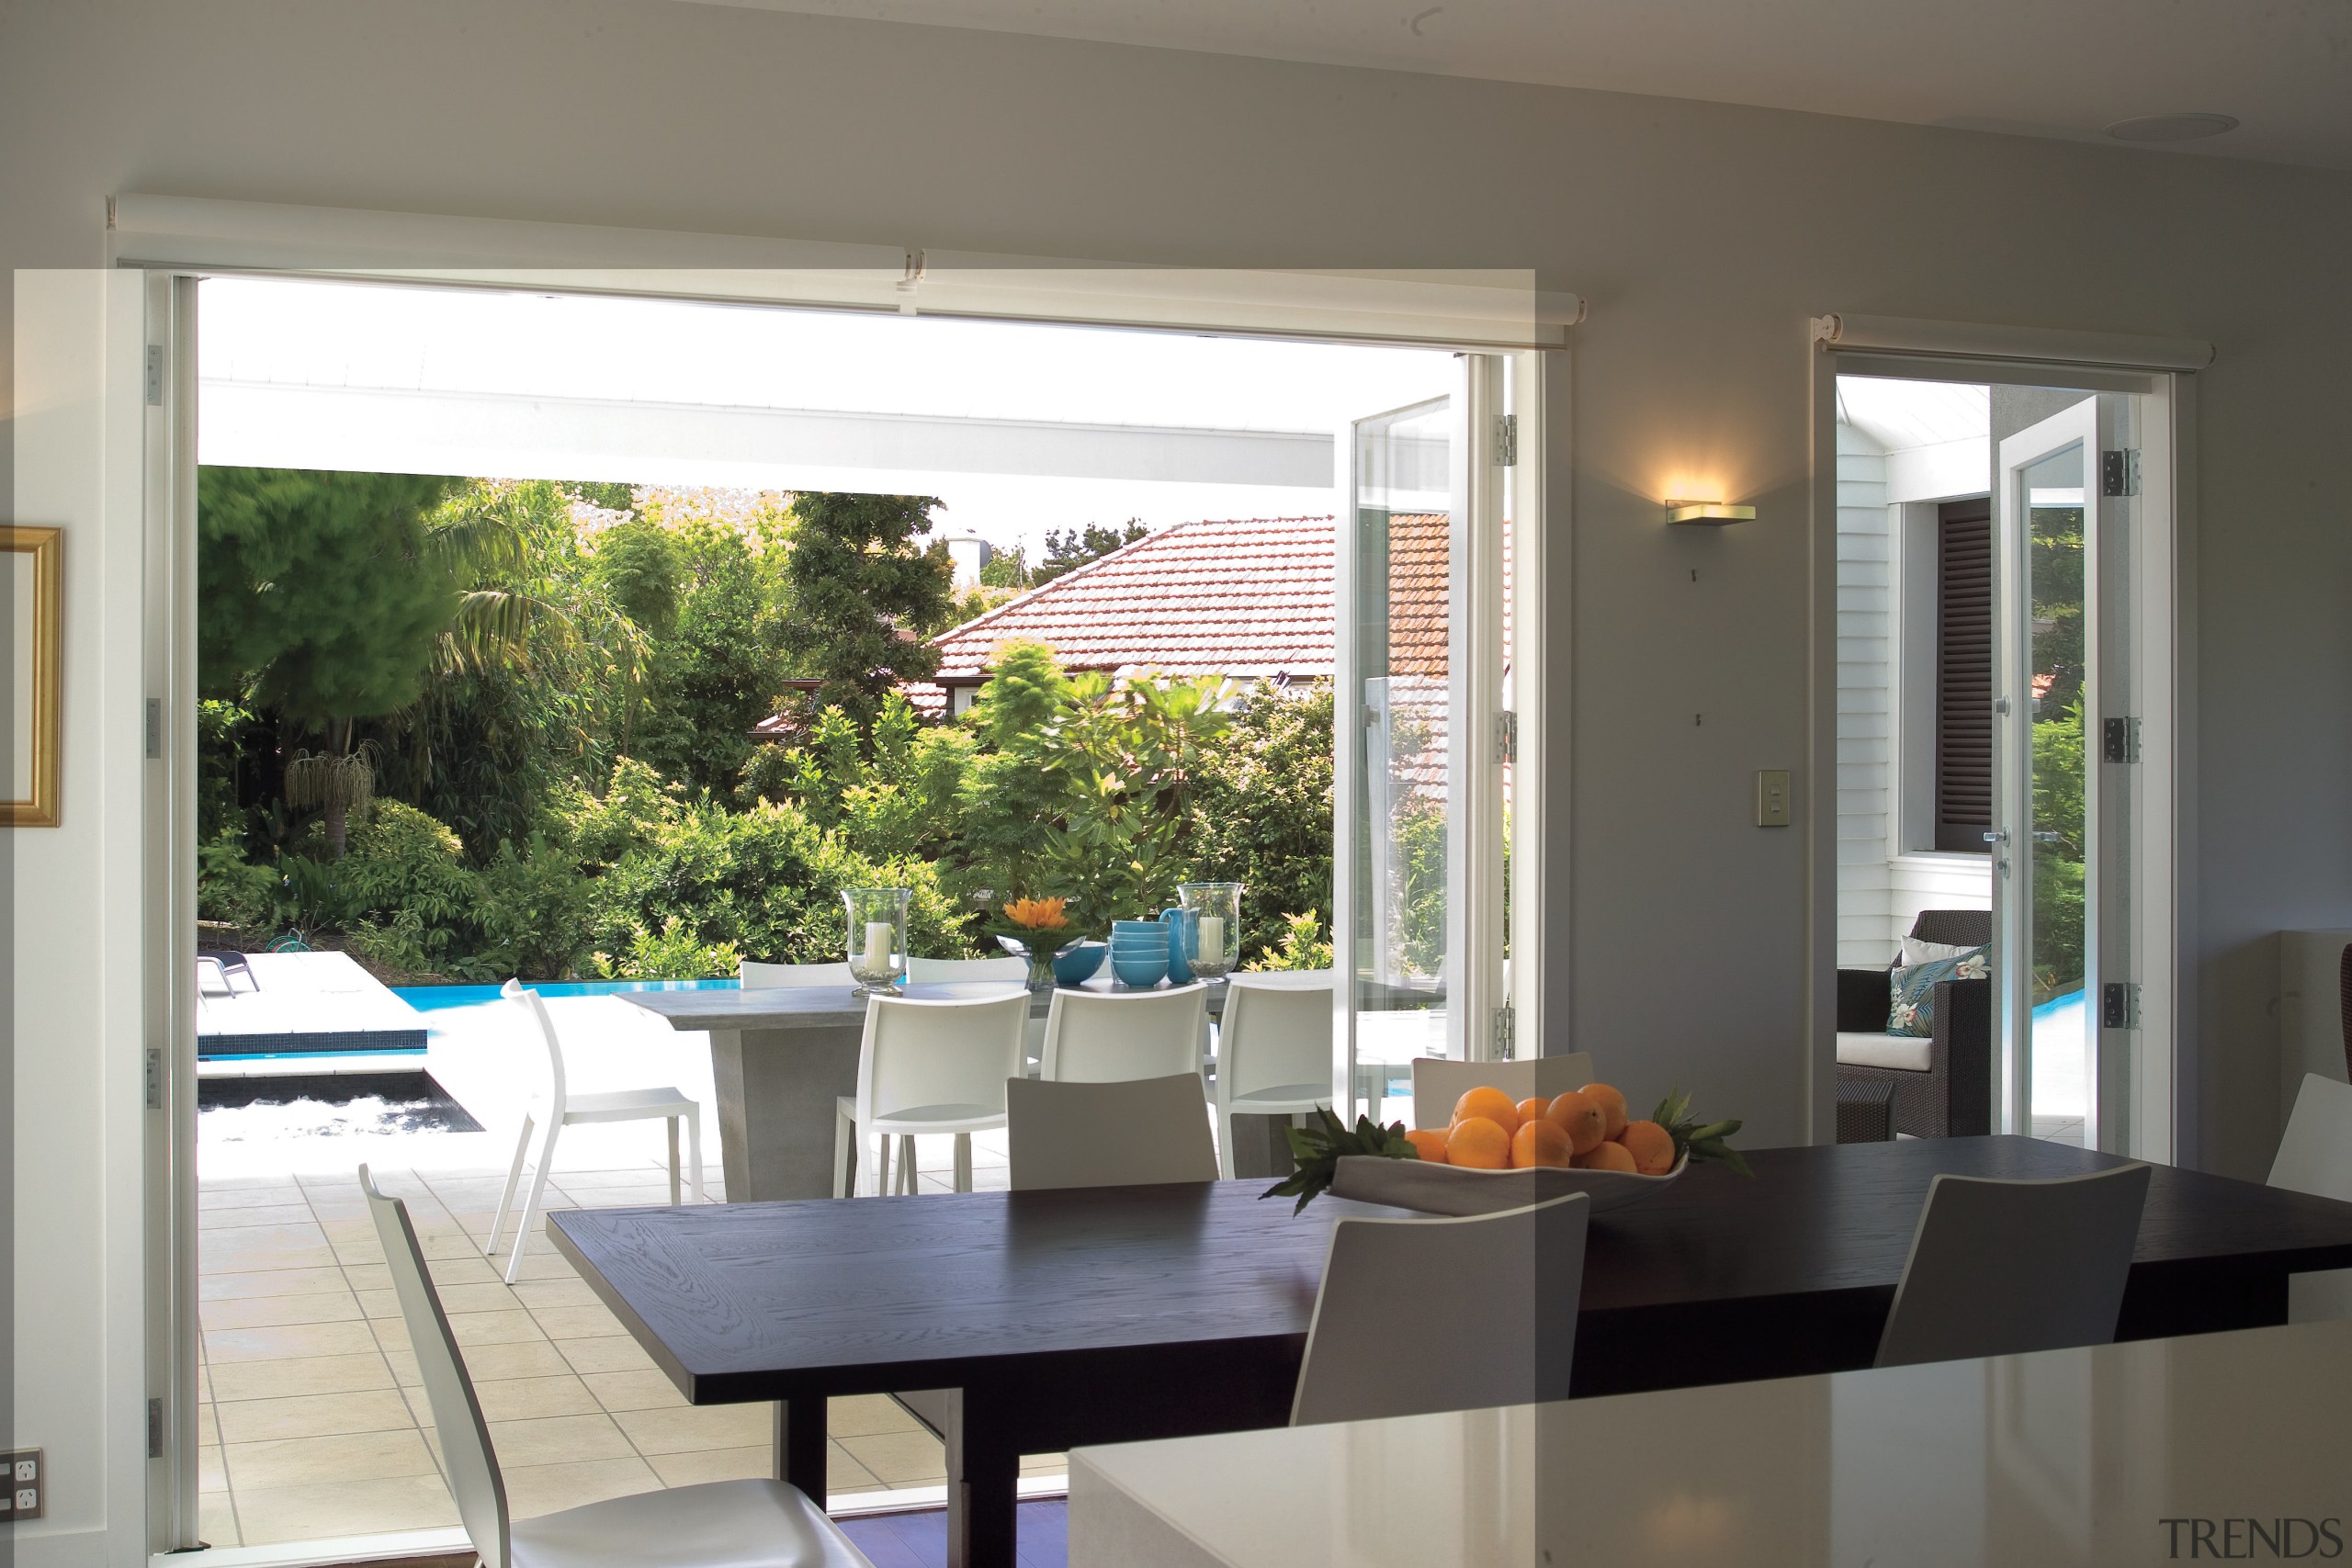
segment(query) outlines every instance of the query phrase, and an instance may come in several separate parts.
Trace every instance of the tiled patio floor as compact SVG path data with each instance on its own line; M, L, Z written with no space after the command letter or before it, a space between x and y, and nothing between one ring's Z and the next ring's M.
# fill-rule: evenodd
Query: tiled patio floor
M542 1235L531 1238L517 1282L510 1288L480 1246L505 1174L500 1137L481 1134L314 1141L291 1158L266 1145L232 1145L200 1156L202 1535L214 1545L251 1544L456 1526L457 1514L438 1470L434 1428L381 1253L354 1175L367 1158L384 1189L406 1200L485 1411L516 1517L654 1488L771 1472L772 1406L690 1407ZM944 1483L942 1446L886 1397L832 1400L830 1489L834 1497ZM660 1124L567 1131L548 1200L551 1207L667 1202ZM1001 1135L976 1140L976 1186L1005 1185ZM928 1140L919 1163L925 1190L947 1190L951 1142ZM1026 1461L1025 1474L1061 1472L1061 1455Z

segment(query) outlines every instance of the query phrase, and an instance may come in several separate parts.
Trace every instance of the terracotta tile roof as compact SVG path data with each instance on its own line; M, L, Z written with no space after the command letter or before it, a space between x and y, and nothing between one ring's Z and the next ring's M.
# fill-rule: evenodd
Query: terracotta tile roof
M1203 521L1173 525L1075 570L935 638L943 659L934 682L943 686L978 684L1000 645L1016 639L1042 641L1054 649L1067 669L1111 671L1145 666L1170 673L1328 678L1333 673L1335 603L1333 520L1328 516Z

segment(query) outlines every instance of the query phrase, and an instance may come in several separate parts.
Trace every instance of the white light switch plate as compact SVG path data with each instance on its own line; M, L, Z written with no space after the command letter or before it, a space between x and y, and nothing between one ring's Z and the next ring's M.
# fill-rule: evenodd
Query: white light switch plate
M1791 775L1788 770L1763 770L1757 773L1756 823L1760 827L1786 827L1792 824Z

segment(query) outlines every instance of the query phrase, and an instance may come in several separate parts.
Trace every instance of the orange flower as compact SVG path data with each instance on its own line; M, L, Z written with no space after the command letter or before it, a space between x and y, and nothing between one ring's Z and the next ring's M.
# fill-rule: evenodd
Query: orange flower
M1065 912L1066 900L1060 897L1041 898L1016 898L1006 903L1001 911L1008 920L1024 929L1044 931L1065 929L1069 923Z

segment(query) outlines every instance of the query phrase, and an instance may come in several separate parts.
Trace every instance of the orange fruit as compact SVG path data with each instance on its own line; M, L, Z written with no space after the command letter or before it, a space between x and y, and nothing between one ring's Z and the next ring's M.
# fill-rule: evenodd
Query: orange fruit
M1605 1139L1614 1141L1623 1134L1630 1120L1628 1106L1623 1095L1612 1087L1599 1083L1586 1085L1578 1092L1600 1104L1606 1118Z
M1501 1169L1509 1167L1512 1135L1499 1123L1485 1116L1472 1116L1457 1121L1447 1136L1446 1152L1449 1164L1471 1168Z
M1510 1165L1514 1169L1539 1167L1565 1167L1570 1163L1571 1150L1567 1134L1555 1123L1540 1118L1528 1121L1514 1134L1510 1148Z
M1520 1125L1522 1129L1528 1123L1544 1118L1549 1107L1550 1100L1541 1097L1532 1097L1519 1101L1516 1109Z
M1440 1164L1448 1163L1447 1146L1448 1135L1446 1132L1435 1130L1410 1130L1404 1134L1414 1147L1422 1161Z
M1602 1105L1579 1091L1570 1091L1554 1099L1547 1113L1547 1120L1559 1126L1568 1134L1574 1154L1582 1155L1606 1140L1606 1119Z
M1663 1175L1672 1168L1676 1156L1673 1139L1666 1130L1655 1122L1645 1120L1629 1122L1619 1141L1633 1157L1639 1173L1646 1175Z
M1632 1154L1621 1144L1604 1141L1584 1154L1575 1156L1573 1163L1577 1168L1618 1171L1629 1174L1637 1173L1636 1163Z
M1495 1122L1507 1136L1516 1131L1520 1119L1517 1106L1507 1094L1497 1089L1482 1086L1464 1092L1458 1100L1452 1118L1455 1124L1473 1118L1482 1118Z

